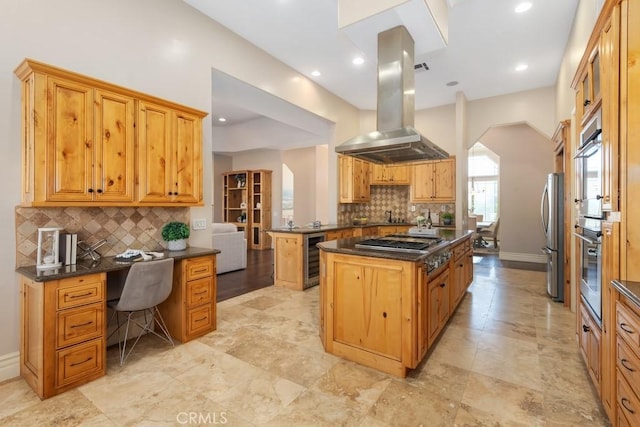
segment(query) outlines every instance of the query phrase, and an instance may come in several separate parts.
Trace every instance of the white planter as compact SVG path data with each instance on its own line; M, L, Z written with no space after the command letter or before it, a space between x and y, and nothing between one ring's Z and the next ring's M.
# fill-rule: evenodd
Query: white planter
M181 239L177 240L167 241L167 249L171 251L176 251L185 250L187 242L186 239Z

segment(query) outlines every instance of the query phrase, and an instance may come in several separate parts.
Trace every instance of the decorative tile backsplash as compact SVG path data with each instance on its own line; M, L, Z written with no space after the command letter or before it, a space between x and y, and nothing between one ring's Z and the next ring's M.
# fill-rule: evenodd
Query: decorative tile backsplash
M416 217L422 214L426 215L429 210L434 214L439 213L443 210L455 213L455 204L429 203L411 203L409 195L410 186L388 186L374 185L370 187L371 193L371 200L367 203L355 203L339 204L338 215L338 223L343 224L351 224L354 217L367 217L369 223L386 222L389 216L384 212L391 209L393 220L397 219L409 223L416 223ZM416 206L415 212L410 211L412 204Z
M128 248L154 251L163 249L165 244L161 236L161 229L164 224L171 221L180 221L189 224L190 218L190 208L137 207L109 207L83 208L79 207L43 208L16 207L16 241L17 247L16 262L18 267L35 264L37 253L37 229L43 227L62 227L67 232L78 234L78 240L91 244L106 238L107 243L98 250L103 256L112 256L122 252Z

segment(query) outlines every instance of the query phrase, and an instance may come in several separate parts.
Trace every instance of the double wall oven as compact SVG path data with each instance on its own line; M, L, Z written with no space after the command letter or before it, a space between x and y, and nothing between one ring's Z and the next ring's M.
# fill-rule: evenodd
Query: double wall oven
M601 323L601 307L602 289L601 224L604 217L602 206L602 196L603 169L601 129L601 111L598 111L583 129L576 157L576 164L580 179L578 191L579 198L574 201L578 204L578 221L575 234L580 240L580 279L581 297L597 320Z

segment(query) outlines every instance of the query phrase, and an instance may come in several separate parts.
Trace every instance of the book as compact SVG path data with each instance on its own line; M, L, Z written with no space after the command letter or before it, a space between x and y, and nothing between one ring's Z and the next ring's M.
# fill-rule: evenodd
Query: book
M72 238L70 233L60 233L59 238L59 258L60 262L64 265L70 265L71 258L71 254Z

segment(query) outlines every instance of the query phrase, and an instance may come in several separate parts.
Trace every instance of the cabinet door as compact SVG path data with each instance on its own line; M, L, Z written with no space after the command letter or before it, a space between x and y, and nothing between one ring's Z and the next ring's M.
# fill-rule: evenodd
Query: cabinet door
M602 185L602 211L618 211L618 181L619 125L619 79L620 75L618 71L620 60L620 6L615 6L611 17L602 32L600 42L600 66L602 101L602 160L603 164Z
M389 173L388 171L389 179L390 183L397 185L407 185L410 183L409 172L409 167L405 165L389 165L388 167Z
M138 198L140 202L167 203L170 199L169 191L171 180L170 174L171 142L171 109L145 102L140 102L138 112L138 128L139 140L138 144L139 162L139 190Z
M428 337L429 345L435 340L440 330L440 310L442 294L441 286L441 282L432 279L428 286Z
M370 164L363 160L357 159L353 159L354 165L353 169L354 173L353 179L354 183L354 201L363 202L370 200L370 184L369 180L370 176Z
M353 175L353 163L352 158L345 156L339 156L339 199L340 203L349 203L353 202L353 180L351 179Z
M99 201L116 202L134 202L134 119L135 115L133 98L120 95L101 90L96 90L95 97L95 135L94 198Z
M38 155L36 152L36 158L46 158L46 201L56 202L75 201L92 201L93 163L93 88L59 78L48 77L47 82L48 97L47 112L49 129L48 130L47 144L38 144L34 149L43 151L47 154ZM36 168L42 165L35 165Z
M434 162L425 162L423 163L418 163L414 164L412 169L411 190L411 201L417 202L422 201L432 201L434 196Z
M388 182L387 171L388 171L386 165L379 164L375 164L371 166L371 184L385 184Z
M175 119L175 128L174 145L172 149L172 171L170 193L174 202L196 204L202 202L202 189L200 185L202 179L201 130L201 118L181 112L176 114Z
M448 159L434 163L434 176L433 180L434 184L434 199L438 201L451 201L455 200L455 159Z

